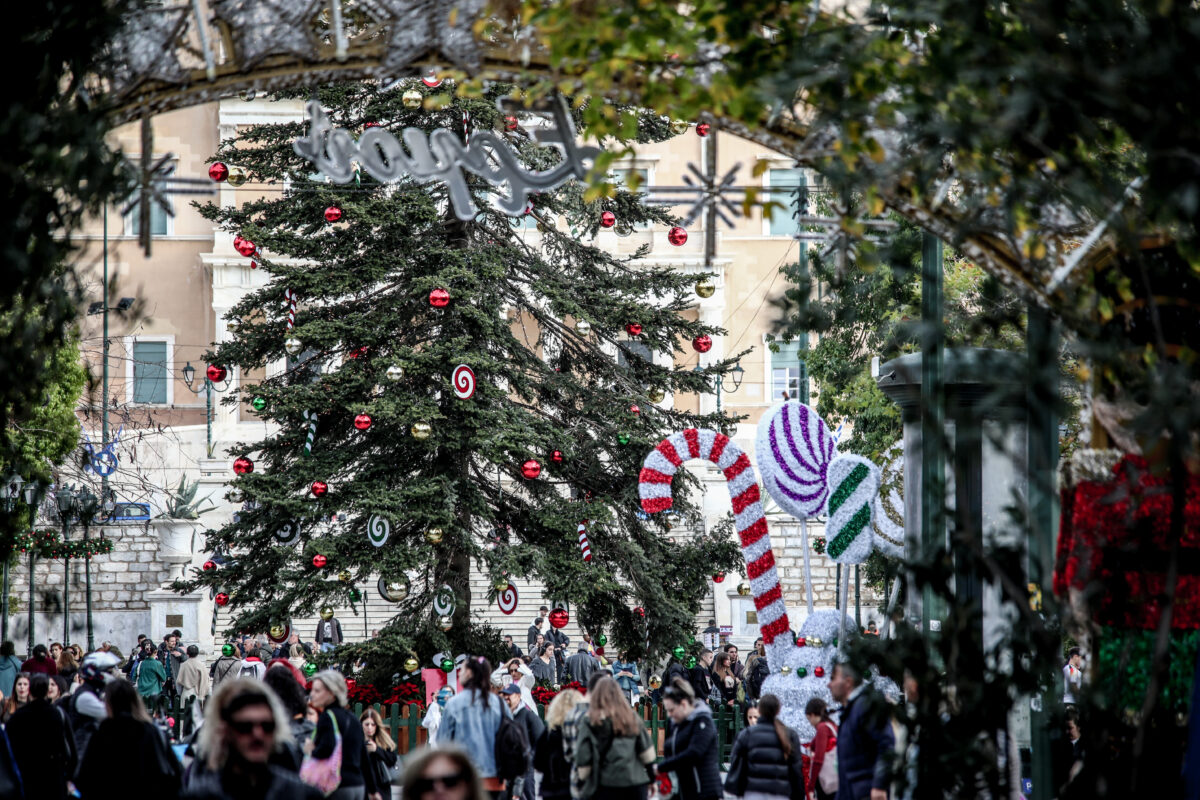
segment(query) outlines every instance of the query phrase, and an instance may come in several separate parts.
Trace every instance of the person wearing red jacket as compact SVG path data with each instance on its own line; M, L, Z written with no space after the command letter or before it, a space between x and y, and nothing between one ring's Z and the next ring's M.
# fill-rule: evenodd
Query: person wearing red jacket
M826 703L822 699L814 697L808 701L805 710L806 717L816 730L816 737L806 745L813 752L809 768L805 773L806 795L821 800L832 800L838 792L835 786L831 792L822 788L819 777L828 753L836 748L837 738L837 727L830 717Z
M56 663L49 655L47 647L43 644L38 644L33 649L31 657L22 664L20 671L33 674L44 674L48 676L53 676L58 674Z

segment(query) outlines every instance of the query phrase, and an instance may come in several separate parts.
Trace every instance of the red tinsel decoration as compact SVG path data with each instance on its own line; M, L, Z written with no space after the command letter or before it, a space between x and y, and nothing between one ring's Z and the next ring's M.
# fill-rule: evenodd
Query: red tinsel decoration
M1145 458L1126 454L1113 468L1114 479L1103 481L1085 480L1063 491L1061 524L1054 578L1054 592L1065 597L1069 590L1102 587L1098 604L1098 620L1101 624L1148 629L1156 628L1163 607L1173 501L1170 477L1150 474ZM1200 629L1200 574L1186 566L1200 553L1200 477L1190 476L1186 492L1180 564L1172 623L1174 629Z

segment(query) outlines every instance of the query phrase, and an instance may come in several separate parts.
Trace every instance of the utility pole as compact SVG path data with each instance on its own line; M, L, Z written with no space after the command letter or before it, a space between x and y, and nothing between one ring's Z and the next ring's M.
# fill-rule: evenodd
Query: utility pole
M944 475L945 454L944 439L945 400L943 306L943 244L932 233L924 232L922 251L922 279L921 388L920 401L921 423L921 559L927 559L933 551L946 543L943 510L945 498ZM935 620L934 593L929 585L922 590L921 630L924 637L929 638L934 628L940 629L940 620Z

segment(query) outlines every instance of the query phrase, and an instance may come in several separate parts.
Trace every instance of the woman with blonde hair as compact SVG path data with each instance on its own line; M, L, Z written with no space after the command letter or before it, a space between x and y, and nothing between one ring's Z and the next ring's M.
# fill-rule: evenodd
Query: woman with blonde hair
M546 731L535 745L534 768L543 775L540 787L542 800L567 800L570 796L570 762L565 758L563 742L564 724L570 713L585 698L578 690L564 689L555 696L545 713Z
M585 782L581 796L598 800L644 800L655 760L655 751L649 735L614 679L606 677L600 680L589 692L589 710L579 722L575 752L575 762L580 780Z
M370 767L374 775L376 785L381 793L392 784L392 771L398 760L395 743L392 739L378 711L370 706L360 715Z
M402 782L402 797L406 800L487 800L487 796L477 769L468 754L460 748L444 746L424 749L413 756L407 761Z

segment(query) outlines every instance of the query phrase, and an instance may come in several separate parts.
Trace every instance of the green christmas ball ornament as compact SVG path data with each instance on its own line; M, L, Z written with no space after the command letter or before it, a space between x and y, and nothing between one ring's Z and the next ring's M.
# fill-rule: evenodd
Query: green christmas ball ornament
M602 633L597 635L596 640L596 644L601 647L606 646L608 641L607 636Z
M317 664L310 662L305 662L302 668L302 672L307 678L311 678L318 671Z
M683 660L686 654L686 649L682 646L676 646L672 651L673 656L678 660Z
M628 444L630 441L630 436L623 432L617 434L617 439L618 443L623 446Z
M225 657L232 657L234 654L234 648L232 644L224 644L221 649L222 655Z
M451 673L454 669L454 662L451 658L447 657L443 658L440 664L440 668L446 673Z
M351 588L348 593L349 600L356 603L360 601L362 597L360 589L355 588Z
M694 635L690 635L692 636L689 636L688 643L687 643L689 647L694 646L696 643L696 639Z
M265 408L267 404L266 399L260 396L255 396L251 402L252 408L257 412L262 412Z
M798 677L803 678L807 676L807 669L804 667L798 667L796 670Z
M694 669L697 665L697 660L695 656L688 656L688 657L685 663L685 667L690 670L690 669Z

